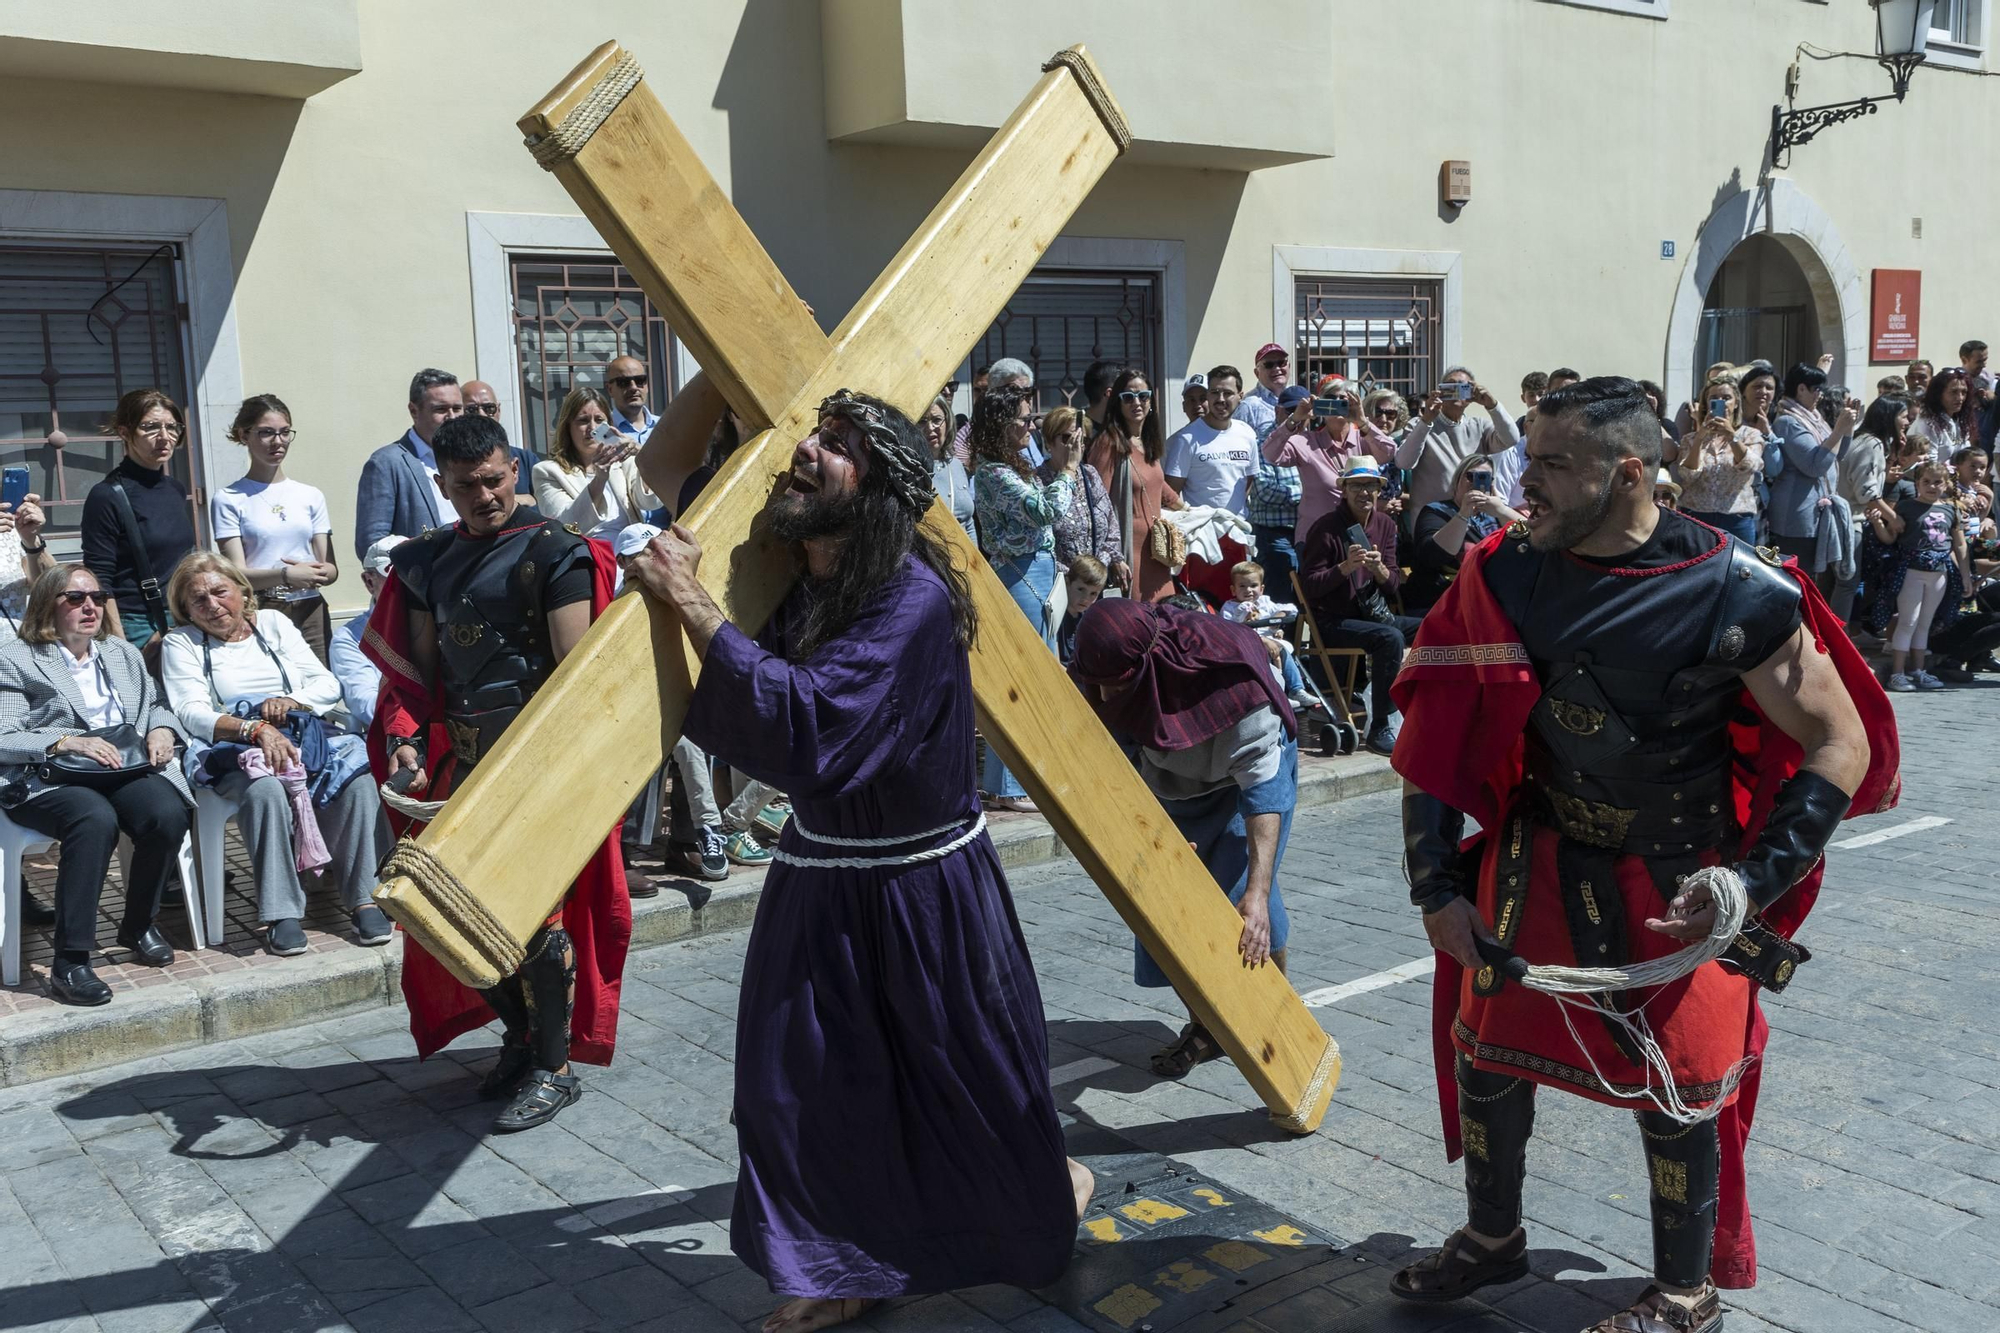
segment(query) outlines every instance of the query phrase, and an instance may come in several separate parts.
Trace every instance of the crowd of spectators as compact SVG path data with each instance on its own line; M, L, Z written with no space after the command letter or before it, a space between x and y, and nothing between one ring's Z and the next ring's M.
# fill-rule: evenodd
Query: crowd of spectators
M248 849L265 948L301 952L309 885L333 896L361 944L386 942L389 924L367 898L389 835L358 741L371 718L380 677L359 648L369 609L335 626L327 592L341 577L326 496L284 471L300 430L278 396L246 398L228 432L246 454L245 473L209 498L210 549L199 549L188 492L171 467L188 429L182 405L149 388L122 397L110 421L124 456L84 499L79 565L56 564L38 495L0 504L0 803L5 817L63 843L53 908L28 897L23 918L55 927L55 993L79 1004L110 998L86 965L108 859L121 834L134 844L119 942L145 963L173 957L153 924L199 791L226 803ZM1367 716L1366 744L1386 754L1398 735L1388 688L1428 609L1448 592L1468 552L1522 515L1521 481L1538 400L1581 377L1570 367L1524 375L1515 414L1467 367L1453 366L1420 392L1330 373L1294 380L1290 350L1271 342L1251 357L1251 381L1229 363L1185 376L1179 420L1166 420L1147 371L1107 360L1090 365L1073 400L1040 413L1033 367L1007 358L973 374L970 413L955 419L949 392L922 413L937 492L1052 654L1070 660L1081 611L1105 595L1197 604L1259 629L1286 695L1308 714L1341 687L1296 650L1303 638L1358 659L1367 683L1339 703ZM1828 381L1829 364L1713 364L1671 416L1665 391L1647 384L1664 437L1658 502L1797 562L1900 692L1939 689L2000 668L2000 564L1989 462L2000 411L1986 344L1969 340L1952 367L1919 360L1877 382L1872 402ZM717 421L706 462L675 497L652 495L634 461L657 419L645 362L624 356L607 365L604 388L577 386L562 399L546 459L514 451L539 512L622 547L683 511L750 430L730 412ZM427 368L410 381L406 432L370 455L358 479L353 544L371 611L400 541L453 520L429 445L440 425L463 413L501 414L493 387ZM733 773L725 806L710 759L683 742L667 766L668 864L707 881L766 862L787 813L784 795ZM981 796L994 810L1033 811L1017 779L991 751L982 765ZM31 774L61 756L103 768L91 783L41 784ZM655 822L641 801L627 835Z

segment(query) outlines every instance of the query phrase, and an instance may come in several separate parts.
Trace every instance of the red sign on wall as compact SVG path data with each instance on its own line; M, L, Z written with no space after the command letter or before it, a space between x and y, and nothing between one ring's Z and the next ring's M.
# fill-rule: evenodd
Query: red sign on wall
M1917 358L1920 333L1921 270L1875 269L1873 273L1871 331L1871 364L1906 363Z

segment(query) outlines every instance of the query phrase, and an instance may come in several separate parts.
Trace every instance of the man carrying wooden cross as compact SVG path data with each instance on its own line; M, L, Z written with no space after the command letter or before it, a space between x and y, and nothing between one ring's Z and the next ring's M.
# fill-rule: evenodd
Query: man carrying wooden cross
M930 454L913 422L880 399L842 389L819 404L817 428L795 447L790 482L766 511L771 533L802 548L805 575L755 641L728 621L697 579L702 550L684 527L659 536L633 560L629 573L678 617L702 662L683 733L744 773L791 793L793 804L747 947L739 1002L734 1110L741 1163L730 1226L733 1251L788 1299L763 1326L770 1333L801 1333L848 1321L883 1298L986 1284L1047 1285L1064 1270L1093 1179L1066 1155L1048 1081L1045 1020L1033 967L976 793L969 647L978 628L967 572L920 522L933 501Z

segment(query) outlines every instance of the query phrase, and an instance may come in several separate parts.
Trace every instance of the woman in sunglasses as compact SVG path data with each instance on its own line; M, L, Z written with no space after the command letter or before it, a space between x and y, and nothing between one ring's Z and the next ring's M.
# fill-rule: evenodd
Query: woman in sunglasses
M1522 518L1498 493L1492 455L1474 454L1461 461L1451 477L1451 499L1426 506L1417 514L1411 551L1412 573L1403 586L1405 610L1418 614L1435 604L1455 579L1465 552L1508 524Z
M174 454L186 438L186 418L182 408L160 390L135 389L120 397L111 424L124 445L124 457L115 468L86 494L81 519L82 562L113 595L108 609L110 630L141 647L170 627L164 589L180 559L196 545L188 489L169 469Z
M176 755L187 738L133 645L109 634L107 595L89 569L72 565L48 570L37 578L17 641L0 650L0 803L11 822L61 842L56 888L54 957L48 985L53 998L76 1005L108 1003L112 991L89 966L96 940L97 907L112 854L122 833L135 846L125 873L125 906L115 941L143 963L160 968L173 962L174 952L154 925L165 884L186 834L193 801Z
M1118 559L1107 562L1112 584L1130 596L1162 601L1175 593L1172 571L1152 558L1148 537L1163 510L1183 508L1181 497L1167 484L1161 464L1165 440L1150 382L1142 370L1128 369L1113 383L1104 425L1090 445L1086 461L1103 482L1118 529Z

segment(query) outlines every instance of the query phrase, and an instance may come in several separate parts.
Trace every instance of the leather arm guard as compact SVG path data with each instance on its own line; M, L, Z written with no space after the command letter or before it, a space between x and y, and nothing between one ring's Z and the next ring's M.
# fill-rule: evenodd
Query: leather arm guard
M1411 889L1411 901L1429 915L1464 894L1466 869L1460 847L1464 834L1465 815L1425 792L1405 793L1402 804L1406 873Z
M1795 885L1821 857L1830 839L1852 804L1852 798L1827 779L1815 773L1801 769L1781 788L1759 840L1735 869L1743 881L1751 902L1758 912L1768 908Z

